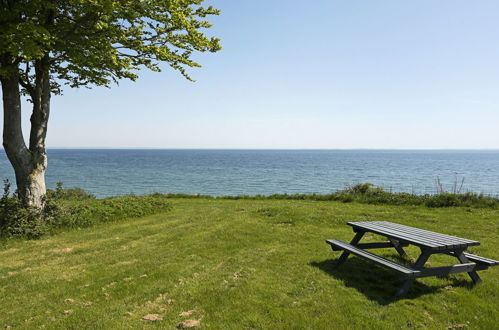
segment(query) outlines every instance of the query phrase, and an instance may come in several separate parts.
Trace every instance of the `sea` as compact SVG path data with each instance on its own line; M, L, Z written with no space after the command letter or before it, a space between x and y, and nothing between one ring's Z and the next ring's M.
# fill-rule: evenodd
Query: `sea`
M482 151L454 150L252 150L205 150L113 149L48 149L49 164L46 174L47 188L54 189L57 182L62 182L65 188L80 187L100 198L127 194L172 193L203 194L215 196L234 195L267 195L279 193L330 193L358 183L370 183L391 192L406 192L418 194L432 194L443 190L453 192L472 192L495 196L499 196L499 150ZM15 188L14 173L2 149L0 155L0 177L9 180Z

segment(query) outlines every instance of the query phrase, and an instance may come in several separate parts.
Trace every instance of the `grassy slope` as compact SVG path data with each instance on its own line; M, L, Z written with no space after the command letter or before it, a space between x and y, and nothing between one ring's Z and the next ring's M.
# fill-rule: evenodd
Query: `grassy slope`
M0 249L0 326L94 329L158 327L173 328L187 318L201 320L201 326L208 328L401 328L424 327L441 329L460 325L490 330L499 324L499 290L498 267L480 273L485 283L472 288L468 276L462 274L441 278L420 279L406 299L394 299L395 283L393 274L352 256L340 269L332 270L332 263L337 257L323 241L327 238L351 239L352 231L345 223L352 220L389 220L477 240L483 244L471 250L481 255L499 259L499 251L496 244L499 231L499 211L461 208L431 209L420 207L343 204L338 202L172 199L173 210L163 214L63 233L36 241L7 241ZM163 321L152 323L141 322L141 317L150 313L161 314ZM444 256L430 259L432 266L452 260ZM386 249L378 251L388 257L395 257L394 251ZM182 317L178 313L194 309L192 316ZM410 249L410 255L416 258L418 250ZM72 314L64 315L63 310L72 310Z

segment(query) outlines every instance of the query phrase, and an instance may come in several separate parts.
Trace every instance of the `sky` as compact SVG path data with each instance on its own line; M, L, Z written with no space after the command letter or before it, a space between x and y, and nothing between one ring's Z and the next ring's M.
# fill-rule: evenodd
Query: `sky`
M284 0L215 0L207 2L222 10L221 16L210 18L214 25L207 34L222 38L223 51L214 54L206 53L194 56L204 67L188 71L197 82L191 83L169 68L160 73L143 71L137 82L124 81L110 89L104 88L65 90L64 95L53 97L47 141L48 148L167 148L268 149L499 149L499 0L420 0L416 1L322 0L306 1ZM26 133L30 108L25 106Z

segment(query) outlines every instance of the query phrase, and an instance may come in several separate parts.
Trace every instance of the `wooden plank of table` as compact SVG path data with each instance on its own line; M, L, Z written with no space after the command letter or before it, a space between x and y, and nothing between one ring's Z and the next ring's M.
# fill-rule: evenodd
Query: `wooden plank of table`
M390 235L393 237L398 237L413 244L428 247L434 250L450 250L465 249L469 246L481 244L477 241L460 238L455 236L447 235L412 227L384 221L368 221L366 222L349 222L348 224L357 228L369 228L369 231L375 232L381 235Z
M380 225L385 226L409 233L413 233L414 235L426 237L430 238L430 237L436 240L440 240L444 242L459 244L465 244L469 246L472 245L477 245L481 244L477 241L458 237L431 231L399 224L385 221L376 221Z
M393 243L391 242L373 242L371 243L359 243L355 245L357 247L363 249L370 249L389 248L393 248L395 247ZM401 247L405 247L409 245L408 243L400 243L399 246Z
M412 235L405 233L403 233L397 230L384 228L377 225L376 222L353 222L347 224L366 230L377 233L381 235L393 237L411 241L411 242L425 246L436 248L438 245L428 239L415 237Z
M438 245L443 245L450 249L464 249L470 245L475 245L480 243L478 242L469 240L461 239L460 238L446 235L440 235L434 232L419 230L421 229L401 225L401 226L387 222L376 222L376 225L380 227L399 231L405 234L412 235L416 237L428 240Z
M391 230L377 226L368 222L348 222L352 227L371 232L384 236L389 237L405 242L433 250L445 250L448 248L446 246L438 245L431 241L423 238L415 237L413 235L409 235L396 230Z
M456 273L470 272L474 270L478 266L474 263L463 263L465 264L460 264L449 266L437 267L429 268L425 268L419 271L419 273L415 274L415 277L419 278L423 277L438 276L451 274Z

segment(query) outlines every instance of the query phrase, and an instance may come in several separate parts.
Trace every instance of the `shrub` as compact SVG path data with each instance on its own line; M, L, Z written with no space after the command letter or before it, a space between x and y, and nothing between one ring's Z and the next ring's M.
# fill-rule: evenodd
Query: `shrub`
M80 200L91 199L95 199L95 195L89 193L82 189L77 187L68 189L63 188L63 182L56 182L56 189L52 190L48 189L47 192L47 199L70 200L75 199Z
M493 208L497 208L499 204L499 200L496 198L480 194L470 193L461 194L449 193L441 193L435 195L429 196L425 202L425 205L429 207L444 207L461 206L472 207Z
M51 221L57 209L50 203L45 203L45 207L41 210L24 206L20 199L15 194L11 195L10 192L10 184L7 179L4 183L4 189L3 194L0 200L0 236L5 237L21 237L31 239L39 238L47 232L47 223Z
M373 188L373 184L369 183L365 183L361 184L358 184L349 186L339 192L339 193L346 194L354 194L352 195L371 193L380 191L381 192L383 191L382 188Z
M425 201L425 205L429 207L445 207L460 206L461 202L460 200L456 194L446 193L441 193L436 195L432 196Z
M97 199L92 195L85 192L81 188L65 189L59 183L57 189L48 193L42 210L26 207L15 194L10 194L10 184L6 180L3 195L0 201L0 237L13 237L35 239L61 228L78 228L91 226L97 223L115 221L124 219L149 215L169 210L171 207L164 195L144 196L125 196L102 199Z
M215 198L236 200L241 199L266 200L304 200L327 201L340 201L346 203L354 202L372 204L407 205L417 206L418 205L424 205L428 207L456 207L499 208L499 198L475 193L452 193L444 192L432 195L428 194L420 195L402 192L398 193L387 192L382 187L376 187L370 183L364 183L345 187L347 188L328 194L283 194L261 195L248 196L248 195L213 197L214 196L198 195L176 194L162 194L166 198L206 198L211 199Z

